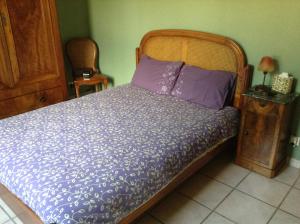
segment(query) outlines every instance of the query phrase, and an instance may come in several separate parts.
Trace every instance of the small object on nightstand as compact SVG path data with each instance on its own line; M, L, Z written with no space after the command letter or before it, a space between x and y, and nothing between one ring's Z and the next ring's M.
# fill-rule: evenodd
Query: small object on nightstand
M293 83L293 76L292 76L285 72L282 73L274 76L272 86L272 91L275 91L279 93L285 94L289 94L291 92Z
M82 76L83 76L83 80L90 80L91 79L93 75L91 71L83 71Z
M266 94L270 91L270 87L266 86L265 83L265 79L267 74L274 71L275 67L275 64L273 58L268 56L264 56L261 60L259 66L258 65L258 70L262 71L264 76L263 81L263 83L264 84L255 86L255 90L258 92L261 92Z
M290 122L295 100L298 95L294 93L290 94L280 94L276 93L265 95L250 89L243 96L244 100L243 101L242 115L238 140L238 145L236 161L237 164L266 176L270 177L274 177L287 160L287 146L289 142L290 134Z

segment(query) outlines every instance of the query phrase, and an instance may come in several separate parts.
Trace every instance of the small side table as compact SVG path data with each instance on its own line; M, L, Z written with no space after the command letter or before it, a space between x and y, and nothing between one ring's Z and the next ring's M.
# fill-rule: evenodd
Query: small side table
M244 99L240 128L238 139L238 144L236 160L237 164L266 176L269 177L274 177L287 160L287 146L289 142L290 134L290 123L294 104L297 94L281 95L283 94L266 95L258 93L253 90L250 90L243 94Z
M108 83L108 78L105 76L101 74L94 74L91 78L87 80L82 78L82 76L75 78L74 82L76 94L77 99L79 96L80 98L80 86L85 85L94 85L95 87L96 92L100 91L99 90L99 84L103 84L104 85L104 89L107 89Z

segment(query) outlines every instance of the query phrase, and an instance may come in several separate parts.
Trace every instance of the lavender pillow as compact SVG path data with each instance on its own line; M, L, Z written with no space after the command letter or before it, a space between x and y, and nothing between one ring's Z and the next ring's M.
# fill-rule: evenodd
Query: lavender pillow
M172 91L172 95L188 101L202 105L209 108L215 109L219 109L223 108L232 96L233 90L235 86L235 80L236 74L230 72L222 71L207 70L192 66L184 65L180 73L176 83Z
M138 65L132 80L132 84L136 86L144 88L159 94L169 95L175 84L177 78L179 74L181 68L184 62L173 62L161 61L153 59L147 56L142 56L139 64Z

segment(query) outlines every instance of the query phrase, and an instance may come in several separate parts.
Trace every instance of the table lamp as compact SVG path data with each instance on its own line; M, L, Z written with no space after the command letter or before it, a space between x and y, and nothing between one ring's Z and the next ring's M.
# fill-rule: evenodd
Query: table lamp
M263 56L258 67L258 70L262 71L264 76L263 80L263 84L261 85L257 85L255 88L256 91L265 92L269 92L269 87L265 85L265 79L267 74L274 71L275 67L275 64L273 58L268 56Z

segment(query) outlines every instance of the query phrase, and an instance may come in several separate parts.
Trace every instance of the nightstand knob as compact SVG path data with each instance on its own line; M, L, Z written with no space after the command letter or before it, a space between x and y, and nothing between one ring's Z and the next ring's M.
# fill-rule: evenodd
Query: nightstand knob
M246 129L244 132L245 137L246 136L250 134L249 133Z

